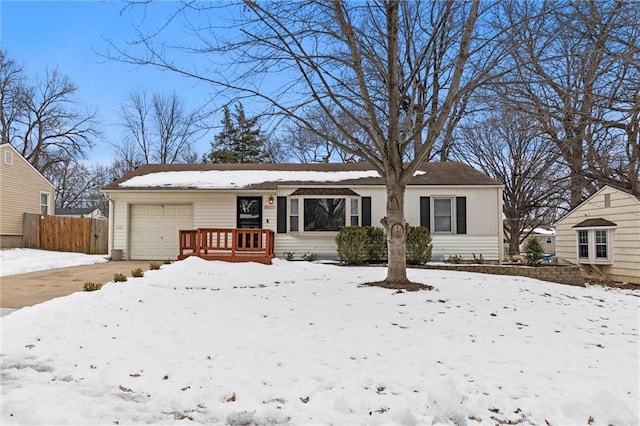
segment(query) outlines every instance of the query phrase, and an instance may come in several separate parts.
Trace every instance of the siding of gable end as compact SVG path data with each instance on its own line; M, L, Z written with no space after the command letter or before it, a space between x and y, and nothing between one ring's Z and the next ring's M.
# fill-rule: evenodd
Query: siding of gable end
M40 214L40 192L49 193L50 210L48 214L52 214L55 203L55 191L53 185L49 182L9 144L1 144L0 149L0 219L0 247L22 247L23 213ZM11 152L13 157L12 165L5 164L5 152Z
M588 274L588 269L584 268L585 275L591 278L602 278L598 271L605 273L605 278L610 280L640 284L640 201L632 195L609 186L605 186L573 210L556 222L556 255L559 264L569 264L578 265L577 254L577 239L575 225L589 219L602 218L617 224L610 232L611 243L612 265L598 265L596 269L592 268L595 274ZM610 207L605 207L605 194L610 196Z

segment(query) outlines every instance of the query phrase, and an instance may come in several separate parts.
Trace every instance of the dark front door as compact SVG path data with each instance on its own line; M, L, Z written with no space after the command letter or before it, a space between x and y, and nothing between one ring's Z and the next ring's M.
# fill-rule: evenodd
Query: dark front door
M237 228L262 228L262 197L237 197Z

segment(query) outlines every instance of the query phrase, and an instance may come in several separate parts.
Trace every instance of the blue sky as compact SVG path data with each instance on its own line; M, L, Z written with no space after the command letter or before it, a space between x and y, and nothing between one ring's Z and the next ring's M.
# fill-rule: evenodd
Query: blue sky
M50 68L58 68L61 73L67 75L78 87L76 99L88 108L96 110L104 139L98 142L90 155L91 160L101 162L109 161L113 155L109 143L117 143L121 136L117 111L120 105L132 91L139 90L169 94L175 91L186 103L189 109L197 108L212 97L210 88L171 73L145 67L139 67L105 59L99 55L107 51L108 45L104 38L123 43L132 37L132 24L139 22L145 10L141 7L123 11L124 4L120 2L86 1L13 1L1 0L0 5L0 39L2 48L7 50L10 57L23 66L30 79ZM146 7L146 24L159 25L176 4L172 2L158 2ZM205 138L195 149L203 153L209 146L209 138ZM218 124L219 118L215 117L213 123Z

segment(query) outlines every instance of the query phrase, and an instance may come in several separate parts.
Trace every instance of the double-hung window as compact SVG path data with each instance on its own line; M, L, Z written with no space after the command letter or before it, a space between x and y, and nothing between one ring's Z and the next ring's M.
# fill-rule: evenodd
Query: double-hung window
M604 259L608 259L608 230L595 230L595 257L597 260Z
M43 215L48 215L49 213L50 199L50 194L45 192L41 192L40 195L40 214Z
M582 231L578 231L577 238L578 236L578 259L589 259L589 248L588 235L588 231L584 230Z
M446 232L450 233L453 232L452 225L452 198L434 198L433 202L434 210L434 217L433 232Z
M299 231L299 201L296 197L290 200L290 228L289 226L290 231L295 232Z

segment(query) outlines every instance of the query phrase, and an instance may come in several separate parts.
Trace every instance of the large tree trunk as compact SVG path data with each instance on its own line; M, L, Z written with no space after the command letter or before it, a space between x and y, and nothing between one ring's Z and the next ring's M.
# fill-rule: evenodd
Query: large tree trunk
M387 235L388 255L388 266L386 282L393 283L409 283L406 272L406 238L408 231L408 226L404 216L404 196L406 186L391 178L387 178L386 188L387 192L387 217L383 218L381 222L385 229Z

